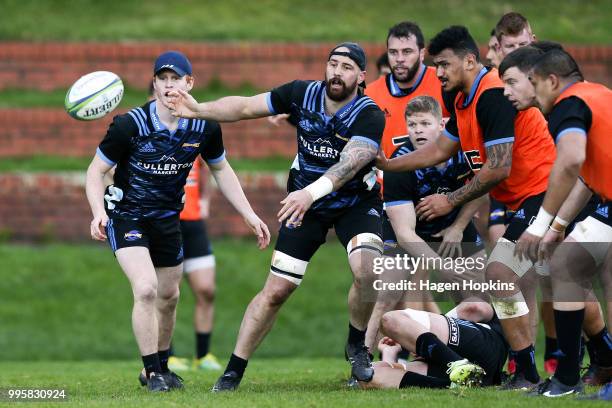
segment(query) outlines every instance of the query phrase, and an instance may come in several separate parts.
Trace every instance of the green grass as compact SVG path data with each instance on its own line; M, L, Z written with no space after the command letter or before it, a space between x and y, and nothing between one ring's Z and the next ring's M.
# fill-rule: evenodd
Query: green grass
M587 2L575 0L560 1L548 0L531 1L525 0L486 2L478 0L435 0L412 2L401 0L382 0L375 2L364 0L341 0L333 2L318 0L296 0L292 1L272 0L245 1L239 0L210 0L205 2L186 0L170 3L159 0L150 0L145 4L135 1L111 0L106 1L86 0L72 1L4 0L0 3L2 10L0 17L0 39L35 41L57 40L62 41L175 40L200 41L210 40L273 41L339 41L343 40L384 41L387 29L401 19L411 19L420 23L427 38L431 38L439 30L451 24L467 25L479 42L485 42L491 29L503 13L512 10L520 12L527 16L539 38L572 43L609 43L612 8L606 0L591 0Z
M5 89L0 92L0 108L63 108L67 89L60 89L47 92L35 90L15 89ZM229 95L238 95L245 96L257 94L259 91L252 86L245 84L235 88L230 88L221 84L217 81L213 81L206 86L207 87L194 89L191 93L198 101L217 99ZM118 108L127 109L144 104L147 98L147 93L141 89L135 89L126 87L121 101Z
M0 287L0 323L0 360L56 360L117 359L138 358L130 322L132 297L129 285L107 245L60 245L40 246L0 245L1 272ZM334 237L329 245L324 246L315 256L302 286L290 299L278 319L277 326L257 353L257 357L323 356L331 357L341 354L347 325L346 298L351 279L344 250ZM231 353L242 315L249 301L261 288L268 273L272 248L259 252L254 241L220 240L213 243L218 262L217 281L216 325L213 337L213 350L224 358ZM187 285L183 285L179 308L175 343L177 352L187 354L193 350L192 309L194 300Z
M235 394L213 395L208 392L218 374L189 372L183 374L188 389L166 395L149 395L137 385L136 377L141 365L130 324L131 295L129 285L108 248L103 245L50 245L44 246L0 245L2 268L0 283L0 390L8 388L66 388L70 405L91 406L141 406L163 402L164 406L267 407L306 407L323 406L346 407L373 406L402 406L416 402L423 408L445 406L472 408L476 405L502 407L559 406L559 401L529 399L517 393L501 394L493 389L469 390L462 396L446 390L415 390L362 392L348 391L344 385L349 372L342 355L347 328L346 294L351 280L344 251L334 238L315 255L303 284L282 309L274 328L251 360L241 389ZM253 241L231 240L215 240L214 246L218 264L215 330L212 339L212 350L224 364L233 348L237 331L246 305L262 285L267 274L271 249L258 252ZM178 355L189 356L193 349L192 309L193 300L188 287L183 284L174 343ZM589 406L588 403L563 400L563 406ZM541 364L541 354L536 360Z
M92 157L70 157L48 156L29 156L31 157L10 158L2 158L0 161L0 173L13 172L42 172L65 171L85 171L89 165ZM263 159L236 159L231 157L231 150L229 160L234 170L238 172L287 172L291 164L291 159L283 157L271 157Z
M417 404L420 408L439 407L443 406L460 408L487 407L579 407L604 406L598 402L580 401L565 399L529 398L517 392L500 392L493 389L475 389L465 390L462 395L449 390L412 389L394 390L359 391L346 389L345 384L348 373L347 363L338 358L293 358L289 359L256 359L251 362L239 389L236 393L214 394L208 392L219 373L186 372L181 374L185 380L185 389L167 394L149 394L137 384L136 378L140 367L137 361L117 361L0 363L0 388L26 388L65 389L69 400L62 404L37 402L34 406L96 406L139 407L162 403L166 406L261 407L366 407L379 406L402 407Z

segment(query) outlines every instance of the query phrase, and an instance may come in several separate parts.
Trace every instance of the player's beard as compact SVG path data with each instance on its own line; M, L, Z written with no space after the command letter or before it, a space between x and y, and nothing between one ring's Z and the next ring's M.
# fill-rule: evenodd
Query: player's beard
M392 72L393 78L396 82L401 83L407 83L413 80L419 70L421 63L417 60L414 65L410 67L402 66L402 68L408 68L406 72L401 75L396 74L396 67L398 66L392 68Z
M351 95L357 86L357 80L351 87L347 86L345 82L338 78L333 78L325 81L327 82L325 84L327 96L332 100L337 102L345 100L349 95ZM334 91L331 87L332 84L337 84L341 85L341 89L338 91Z

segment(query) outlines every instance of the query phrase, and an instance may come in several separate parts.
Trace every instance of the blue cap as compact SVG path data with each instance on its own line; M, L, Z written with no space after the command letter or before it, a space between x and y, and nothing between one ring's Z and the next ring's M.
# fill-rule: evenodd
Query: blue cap
M188 75L192 75L192 67L190 62L187 57L183 54L177 51L169 51L160 55L156 60L154 66L154 75L160 71L164 69L168 69L173 71L180 76Z

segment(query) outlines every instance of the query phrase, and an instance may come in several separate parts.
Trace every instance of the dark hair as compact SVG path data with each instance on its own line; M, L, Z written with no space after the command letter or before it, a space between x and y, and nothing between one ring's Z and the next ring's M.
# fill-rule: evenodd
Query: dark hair
M462 26L451 26L438 33L430 42L428 49L428 53L432 56L434 56L446 49L451 49L456 54L463 57L467 54L473 54L478 62L480 61L479 49L466 27Z
M504 14L498 22L495 28L495 34L499 41L503 35L512 36L517 36L525 29L531 32L531 28L528 21L525 17L520 14L516 12L511 12Z
M563 50L561 44L550 41L539 41L520 48L513 51L505 57L498 68L500 78L510 67L517 67L522 73L528 73L543 54L552 50Z
M495 28L493 28L490 33L490 36L496 36L496 32Z
M376 64L378 71L381 71L381 69L384 65L385 66L389 67L390 64L389 63L388 56L386 52L385 52L377 59Z
M403 38L408 38L411 36L415 36L418 48L423 49L425 45L424 37L420 28L416 23L408 21L404 21L395 25L389 29L386 41L387 41L387 45L390 37Z
M436 99L430 96L423 95L414 98L410 100L406 107L405 112L405 116L410 116L416 113L430 113L439 120L443 119L442 118L442 113L440 105Z
M542 54L535 63L533 67L533 73L541 77L546 77L549 75L555 75L561 78L570 78L579 81L583 81L584 78L577 63L571 55L562 49L553 49Z
M502 77L507 70L513 67L517 68L524 73L528 73L534 65L536 61L546 52L536 47L530 46L524 46L513 51L503 59L498 68L499 76Z
M556 42L550 41L539 41L528 44L533 47L537 48L545 52L549 52L549 51L557 49L558 50L563 50L563 48L561 44Z

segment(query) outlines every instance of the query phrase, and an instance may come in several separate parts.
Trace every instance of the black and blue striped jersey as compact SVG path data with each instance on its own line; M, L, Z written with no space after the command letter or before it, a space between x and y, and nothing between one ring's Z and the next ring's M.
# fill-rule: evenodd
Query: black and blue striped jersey
M322 176L330 167L339 162L340 154L350 139L361 140L378 147L380 143L385 123L384 114L370 98L360 93L351 101L344 106L332 117L325 115L325 83L321 81L304 81L296 80L274 89L268 95L268 106L271 112L276 114L290 113L289 121L297 128L298 152L291 167L288 185L288 192L302 189ZM365 174L369 172L374 164L373 160L339 189L316 201L310 208L314 211L352 207L363 198L372 194L378 194L378 190L368 191L362 180Z
M106 208L108 215L127 219L164 218L180 213L184 204L184 187L186 179L195 159L200 155L210 164L222 161L225 155L220 125L215 121L191 119L180 119L176 131L170 131L160 120L156 111L156 102L152 101L125 114L116 116L99 146L96 154L109 165L116 165L113 189L110 193L112 200L107 199Z
M421 199L432 194L445 194L456 190L464 185L472 173L461 151L448 159L444 168L439 168L435 166L406 172L384 172L384 200L385 208L412 202L416 208ZM455 207L449 214L427 221L421 221L417 219L415 231L420 237L428 237L439 232L452 224L457 217L460 207ZM390 156L393 158L401 156L414 150L412 143L408 141L400 147Z

